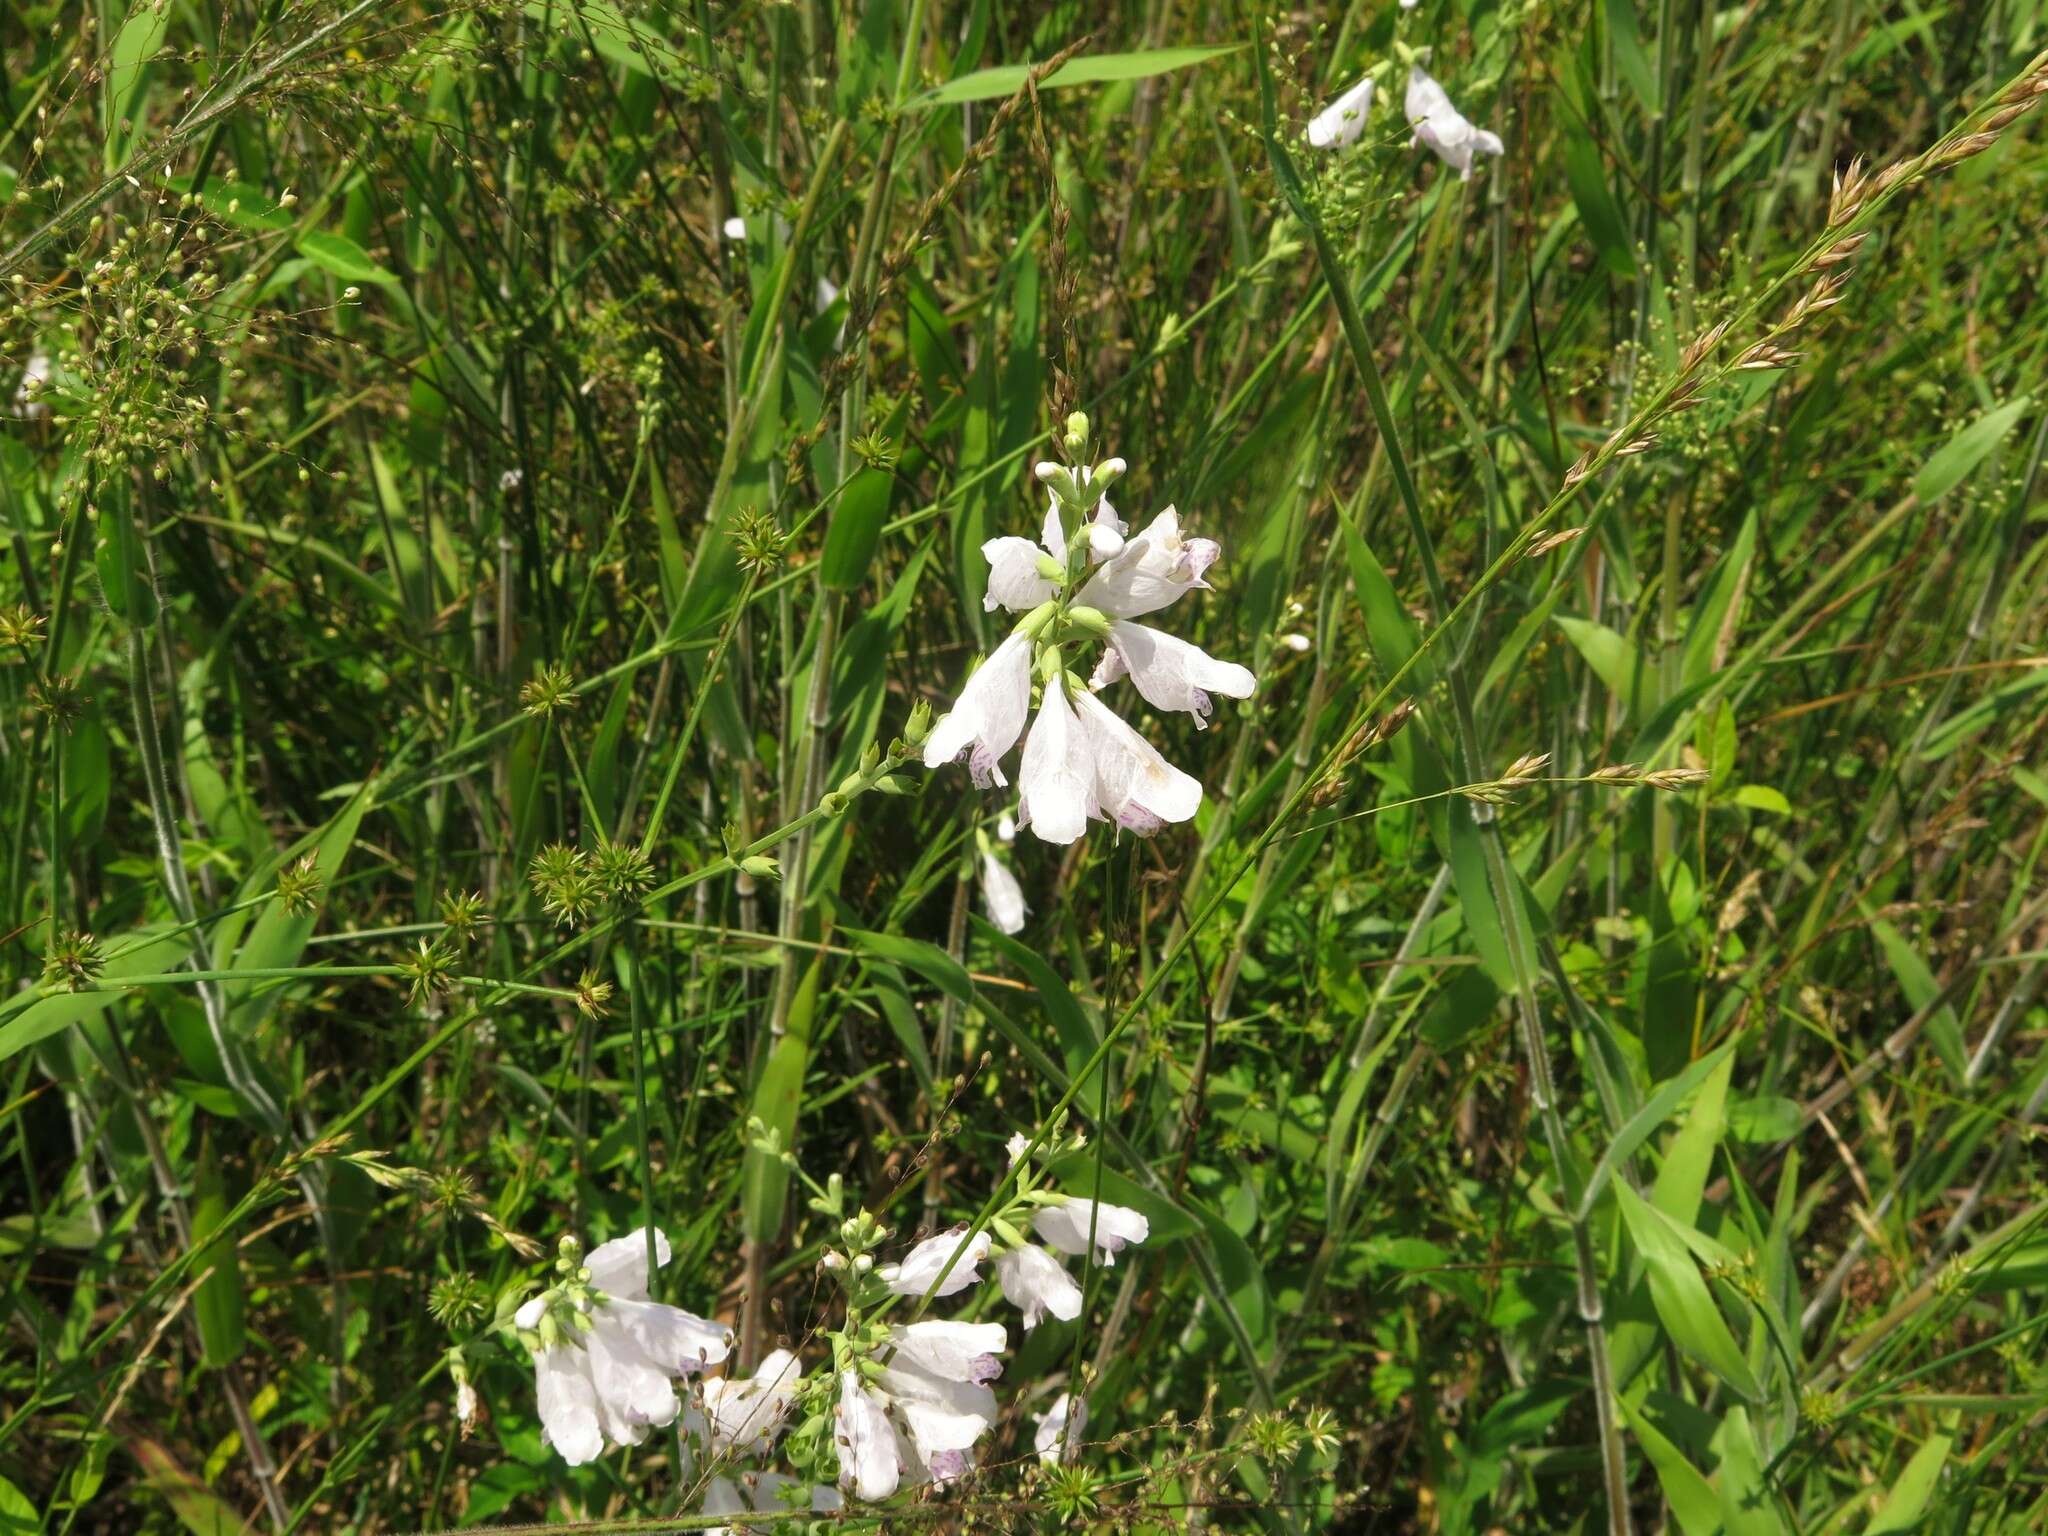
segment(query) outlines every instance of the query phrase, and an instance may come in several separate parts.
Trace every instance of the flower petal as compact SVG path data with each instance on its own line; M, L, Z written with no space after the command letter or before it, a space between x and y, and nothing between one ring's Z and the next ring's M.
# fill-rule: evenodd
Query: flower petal
M1019 780L1020 805L1018 819L1047 843L1071 844L1084 833L1089 815L1096 807L1092 786L1095 775L1089 740L1080 727L1058 681L1048 684L1025 746ZM1083 694L1084 703L1093 697Z
M1143 737L1092 694L1082 694L1076 702L1081 727L1090 744L1094 762L1094 797L1101 814L1129 830L1148 835L1163 825L1189 821L1199 809L1202 793L1201 783L1168 763Z
M1106 1267L1114 1266L1116 1253L1129 1243L1143 1243L1149 1235L1149 1220L1141 1213L1129 1208L1082 1199L1070 1199L1063 1205L1042 1208L1033 1219L1037 1234L1061 1252L1077 1255L1087 1252L1091 1233L1101 1263Z
M1003 1254L996 1265L1004 1297L1023 1312L1023 1329L1030 1332L1047 1315L1069 1322L1079 1316L1083 1303L1083 1292L1061 1264L1046 1251L1032 1244Z
M979 1232L968 1238L964 1226L926 1239L916 1244L902 1262L884 1266L877 1272L894 1294L922 1297L939 1282L935 1297L948 1297L978 1283L977 1266L986 1259L992 1243L987 1232ZM942 1270L946 1273L942 1283L938 1281Z
M613 1299L600 1309L599 1320L614 1324L628 1333L648 1358L670 1374L688 1374L727 1359L732 1337L731 1329L675 1307L653 1302Z
M945 1320L928 1320L892 1327L889 1336L893 1351L892 1360L908 1361L933 1376L978 1385L997 1378L1002 1368L998 1356L1007 1344L1007 1331L999 1324L976 1324Z
M597 1396L584 1351L565 1344L535 1354L538 1417L542 1421L544 1441L554 1446L570 1466L583 1465L601 1456L604 1446L598 1415Z
M1182 538L1177 511L1169 506L1142 533L1129 540L1119 554L1099 567L1080 591L1077 601L1117 618L1138 617L1165 607L1191 588L1207 586L1202 574L1220 555L1220 547L1212 540Z
M1020 884L1011 870L992 854L983 854L981 872L984 902L991 921L1003 934L1015 934L1023 929L1028 909Z
M1041 550L1030 541L1021 537L1009 536L989 540L982 545L982 552L990 568L984 603L985 610L992 611L999 606L1014 612L1025 612L1051 599L1058 589L1058 584L1040 572Z
M641 1227L624 1236L602 1244L591 1250L584 1261L591 1285L609 1296L631 1299L644 1299L648 1293L646 1228ZM655 1229L655 1258L658 1266L665 1267L671 1260L672 1252L664 1233Z
M1008 784L998 763L1021 735L1029 713L1031 646L1026 636L1015 633L1006 638L966 682L953 709L933 727L924 745L924 763L934 769L967 753L975 785Z
M1307 134L1309 143L1316 148L1345 148L1356 142L1362 134L1375 90L1375 82L1369 75L1344 92L1321 111L1309 124Z
M1204 727L1212 707L1209 695L1213 692L1240 699L1252 696L1256 679L1247 667L1214 659L1198 647L1162 631L1123 620L1113 620L1111 626L1110 645L1142 696L1156 708L1192 713L1198 728Z
M901 1473L894 1432L880 1403L863 1387L859 1373L851 1369L841 1372L839 1401L835 1410L835 1439L839 1455L839 1482L861 1498L872 1501L888 1498L897 1488Z

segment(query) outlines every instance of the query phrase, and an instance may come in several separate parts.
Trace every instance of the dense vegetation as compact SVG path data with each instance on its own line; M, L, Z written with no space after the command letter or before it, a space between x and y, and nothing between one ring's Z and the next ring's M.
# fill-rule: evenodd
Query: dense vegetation
M933 4L37 0L0 15L0 936L14 985L0 1005L0 1530L214 1532L736 1526L1751 1533L2039 1530L2048 1519L2048 1208L2038 1135L2048 1101L2047 422L2048 16L2037 0L1940 7L1785 4ZM673 1249L643 1294L733 1331L725 1375L577 1455L536 1397L646 1282L652 1225ZM863 1443L860 1402L906 1402L878 1332L925 1312L1005 1326L1003 1373L963 1452ZM772 1455L797 1492L775 1504L705 1425L779 1347L805 1372ZM953 767L932 738L978 661L1042 699L1022 755ZM1032 1217L1083 1300L1026 1332L1003 1295ZM957 1289L916 1240L970 1223L996 1245L976 1288ZM1111 786L1115 711L1188 776ZM1063 779L1039 728L1072 695L1097 778ZM1129 635L1141 579L1187 594ZM1133 677L1086 688L1105 631ZM1088 523L1108 480L1125 528Z

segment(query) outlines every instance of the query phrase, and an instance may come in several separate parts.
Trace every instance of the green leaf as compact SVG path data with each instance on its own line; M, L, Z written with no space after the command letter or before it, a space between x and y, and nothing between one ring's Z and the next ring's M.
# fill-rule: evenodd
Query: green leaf
M132 121L142 110L142 93L148 65L164 43L170 20L169 7L145 3L136 5L118 32L108 61L105 85L107 120L104 167L110 174L121 167L143 132L143 124Z
M223 1224L228 1208L218 1166L209 1145L202 1143L191 1216L192 1238L195 1254L191 1272L202 1276L194 1303L206 1365L218 1369L240 1357L244 1343L244 1297L239 1268L239 1248L231 1231L217 1241L208 1241Z
M754 1093L750 1112L778 1135L784 1150L794 1150L795 1131L809 1059L811 1023L814 1017L823 961L822 955L807 969L792 1002L785 1034L775 1042ZM750 1241L773 1242L782 1229L789 1170L782 1161L749 1147L745 1154L742 1172L742 1206L745 1232Z
M329 232L309 231L298 238L297 249L316 265L334 277L350 284L370 284L396 287L399 282L397 276L376 263L356 242L345 236Z
M1732 797L1736 804L1752 809L1783 816L1791 815L1793 809L1790 802L1778 789L1765 785L1750 784L1737 787Z
M1684 1536L1715 1536L1723 1529L1719 1500L1712 1486L1685 1457L1683 1453L1652 1424L1646 1414L1631 1405L1625 1397L1617 1399L1630 1428L1653 1466L1663 1493Z
M1734 1061L1728 1045L1722 1046L1720 1064L1708 1076L1681 1129L1666 1152L1650 1197L1656 1208L1677 1222L1690 1226L1696 1219L1714 1154L1726 1128L1726 1096Z
M1564 154L1566 177L1581 220L1605 267L1617 277L1631 277L1635 271L1635 261L1624 216L1610 189L1599 145L1586 133L1565 134Z
M1040 82L1040 89L1142 79L1194 66L1239 51L1245 44L1167 48L1128 53L1085 55L1074 58ZM1034 65L1020 64L983 69L962 76L910 100L904 105L911 110L1007 97L1021 89Z
M41 1519L32 1503L12 1482L0 1475L0 1536L33 1536L42 1529Z
M1383 677L1392 677L1418 650L1421 640L1384 569L1363 537L1347 522L1339 520L1353 582L1375 658ZM1417 693L1428 687L1431 675L1430 663L1425 658L1403 684Z
M1634 712L1647 713L1656 703L1652 671L1640 665L1636 648L1623 635L1595 621L1559 615L1555 621L1613 696Z
M1709 680L1724 655L1744 612L1747 585L1754 557L1758 523L1754 509L1745 518L1733 544L1722 557L1705 589L1692 606L1692 617L1685 641L1680 680L1682 687L1695 687Z
M1865 1536L1909 1530L1917 1525L1935 1489L1952 1444L1952 1436L1937 1434L1930 1437L1915 1453L1888 1492L1883 1503L1865 1528Z
M1577 1209L1580 1220L1588 1216L1613 1175L1694 1089L1719 1067L1730 1065L1731 1040L1662 1084L1654 1095L1620 1127L1592 1171Z
M977 916L973 918L974 933L1028 977L1053 1024L1069 1074L1077 1073L1100 1043L1100 1028L1054 969L1039 952L1008 937Z
M1763 1392L1720 1312L1676 1222L1634 1193L1625 1182L1615 1182L1613 1186L1629 1236L1645 1262L1652 1302L1669 1335L1684 1353L1708 1367L1739 1396L1749 1401L1760 1401Z
M1869 926L1908 1004L1916 1012L1930 1005L1942 989L1919 951L1891 924L1881 919L1873 921ZM1960 1025L1953 1008L1945 1005L1934 1012L1926 1024L1927 1037L1953 1078L1961 1083L1967 1071Z
M105 1011L129 995L124 989L103 986L101 990L77 993L59 993L38 999L23 993L24 1001L12 1011L0 1011L0 1063L24 1049ZM102 976L103 984L127 975L159 974L177 966L188 951L181 941L165 937L161 929L147 928L126 933L103 946L109 958Z
M1959 485L1993 450L2030 407L2030 398L2022 396L1985 414L1959 432L1927 460L1914 480L1913 490L1917 500L1929 504Z
M1634 4L1629 0L1605 0L1607 31L1617 69L1645 111L1654 114L1659 110L1660 98L1656 69L1641 40Z

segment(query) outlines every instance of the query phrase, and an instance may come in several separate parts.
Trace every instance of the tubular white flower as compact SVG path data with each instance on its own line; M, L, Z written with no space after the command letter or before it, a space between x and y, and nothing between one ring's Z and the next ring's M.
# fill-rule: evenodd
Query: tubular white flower
M957 1250L959 1257L933 1295L948 1297L978 1283L977 1266L987 1258L992 1243L988 1232L978 1232L966 1239L964 1227L920 1241L900 1263L883 1266L877 1273L895 1295L924 1297Z
M800 1363L790 1351L777 1349L764 1357L749 1380L729 1376L705 1382L701 1392L709 1446L716 1452L735 1450L765 1456L780 1434L793 1407L801 1375Z
M982 1386L1000 1376L1002 1367L999 1355L1007 1343L1007 1332L1001 1324L973 1324L955 1321L927 1320L890 1328L891 1363L904 1362L936 1378Z
M552 1445L570 1466L583 1465L596 1459L604 1450L604 1437L600 1426L596 1388L588 1368L586 1352L568 1344L535 1352L537 1409L543 1428L543 1442Z
M1168 763L1143 737L1091 693L1083 693L1076 702L1081 737L1086 740L1093 767L1093 803L1099 814L1134 832L1147 836L1163 825L1184 822L1194 817L1202 797L1201 783Z
M1086 1399L1074 1400L1066 1393L1062 1393L1045 1414L1035 1416L1034 1448L1043 1463L1050 1465L1075 1460L1078 1456L1088 1417Z
M925 743L924 763L933 769L968 754L971 775L977 787L1008 783L999 764L1021 734L1028 716L1032 652L1028 637L1015 632L1004 640L966 683L952 711L935 725Z
M581 1267L590 1290L575 1293L582 1320L557 1338L550 1323L543 1327L549 1303L546 1294L529 1299L513 1317L517 1327L557 1341L534 1349L538 1405L546 1442L555 1446L571 1466L595 1459L605 1443L640 1444L650 1427L672 1423L681 1407L671 1380L723 1360L729 1351L731 1331L683 1310L645 1299L648 1283L646 1228L592 1249ZM655 1231L656 1262L666 1265L672 1253L664 1235Z
M1476 154L1502 155L1504 147L1499 137L1476 127L1451 103L1442 86L1419 66L1412 66L1403 106L1414 133L1412 142L1425 144L1446 164L1459 171L1462 180L1470 180Z
M1089 815L1097 809L1093 787L1096 776L1095 758L1089 735L1082 728L1059 680L1046 685L1041 704L1025 745L1019 779L1020 806L1017 819L1047 843L1072 844L1084 833ZM1084 707L1094 700L1085 693L1080 700Z
M1028 910L1021 887L1014 874L990 852L982 855L981 872L984 900L991 921L1003 934L1014 934L1022 930Z
M1142 696L1157 709L1190 712L1198 728L1205 728L1212 709L1211 692L1239 699L1251 697L1256 687L1254 675L1244 666L1215 659L1196 646L1166 632L1124 620L1112 620L1107 650L1090 684L1097 690L1127 673Z
M1120 554L1100 567L1083 587L1076 601L1116 618L1133 618L1164 608L1195 587L1208 587L1202 575L1220 556L1220 546L1213 540L1183 538L1176 508L1170 507L1159 513L1143 532L1127 541Z
M1053 597L1060 585L1056 580L1043 574L1041 568L1044 555L1039 546L1022 537L1004 536L983 543L982 553L990 568L984 603L985 611L992 611L999 606L1014 612L1027 612Z
M1083 1303L1083 1292L1057 1259L1033 1244L1003 1254L996 1265L1004 1297L1023 1312L1022 1326L1028 1333L1047 1315L1070 1322L1079 1316Z
M1307 132L1309 144L1318 149L1345 148L1355 143L1362 134L1375 90L1375 81L1369 75L1341 94L1311 120Z
M893 1495L901 1478L901 1465L894 1432L881 1402L863 1386L859 1372L850 1368L841 1373L839 1401L835 1409L835 1441L838 1449L840 1485L864 1500L877 1501Z
M899 1354L882 1367L878 1381L915 1452L934 1480L945 1481L960 1477L971 1464L967 1454L996 1418L999 1410L993 1392L986 1386L929 1373Z
M1105 1267L1114 1267L1116 1254L1129 1243L1143 1243L1149 1235L1149 1220L1139 1211L1111 1204L1070 1198L1063 1204L1041 1209L1034 1218L1035 1231L1054 1248L1069 1255L1081 1255L1088 1250L1091 1228L1100 1263Z

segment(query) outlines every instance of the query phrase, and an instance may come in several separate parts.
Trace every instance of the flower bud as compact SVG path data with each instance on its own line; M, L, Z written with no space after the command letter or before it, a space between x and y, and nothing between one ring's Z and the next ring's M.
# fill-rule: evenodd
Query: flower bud
M758 879L779 880L781 875L780 866L776 859L763 855L755 855L740 860L740 869L749 876Z
M1077 410L1066 417L1063 444L1070 456L1077 458L1085 452L1091 428L1090 421L1086 414Z

